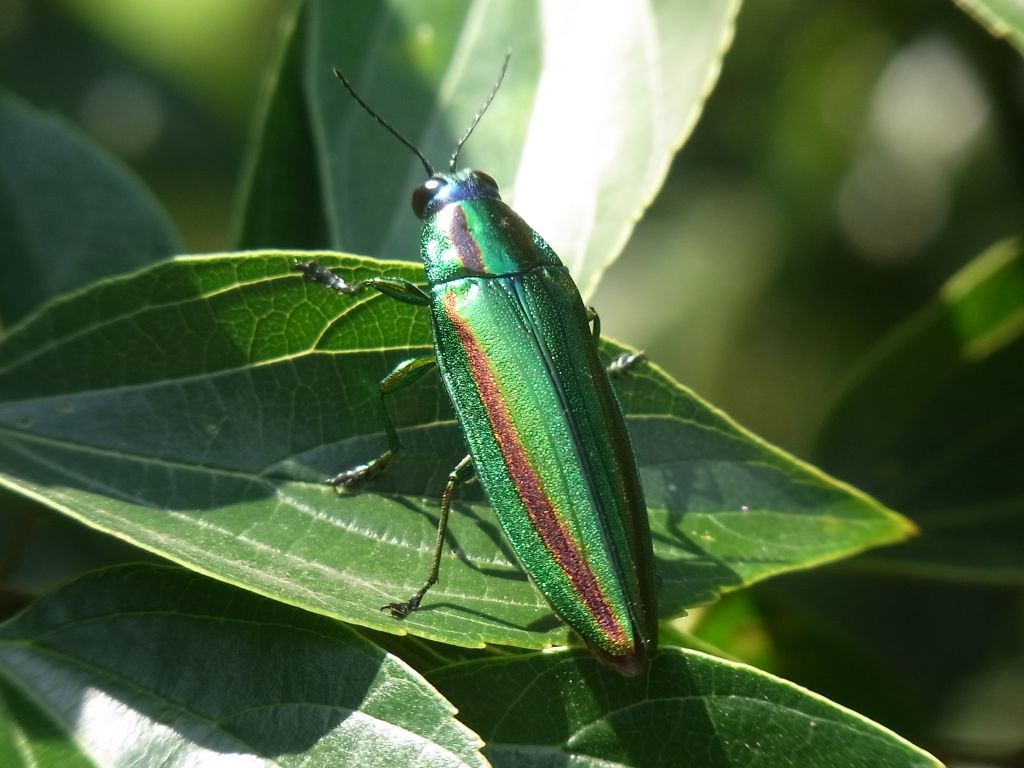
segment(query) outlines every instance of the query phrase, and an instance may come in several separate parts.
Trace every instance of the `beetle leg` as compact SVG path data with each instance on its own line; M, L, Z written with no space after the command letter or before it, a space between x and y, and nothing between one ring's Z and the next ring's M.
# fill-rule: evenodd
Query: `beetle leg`
M609 376L614 377L620 376L627 372L636 364L645 358L645 354L641 352L622 353L609 364L606 369ZM601 325L599 315L593 307L586 306L586 318L592 327L592 337L595 343L599 342Z
M437 582L452 498L455 488L462 482L466 481L462 474L472 463L471 455L466 455L450 473L442 496L437 535L432 565L426 582L408 601L400 603L391 603L382 607L381 611L388 610L394 618L402 619L418 608L426 592Z
M296 262L293 268L301 273L308 279L321 284L338 294L345 295L352 295L368 288L373 288L390 297L404 302L419 305L429 304L429 297L416 285L402 278L382 276L374 277L353 283L347 282L318 261L310 259Z
M599 341L601 327L600 318L596 310L591 306L587 305L585 308L587 322L591 323L592 338L595 344Z
M630 371L636 364L646 358L645 352L639 351L637 352L629 352L623 353L613 359L606 369L610 377L618 377L623 375Z
M378 457L366 463L327 478L327 482L339 490L347 488L378 473L384 469L401 447L400 437L386 406L385 397L414 382L436 365L436 357L432 355L410 359L401 363L386 377L379 384L379 407L381 418L388 440L388 449Z

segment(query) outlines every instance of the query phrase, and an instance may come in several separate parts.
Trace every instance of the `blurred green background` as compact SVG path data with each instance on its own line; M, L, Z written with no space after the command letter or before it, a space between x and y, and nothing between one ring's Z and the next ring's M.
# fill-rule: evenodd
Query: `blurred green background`
M742 8L732 49L694 134L677 158L664 188L593 299L607 334L643 349L672 375L769 441L810 460L818 430L852 366L871 345L927 303L948 277L995 241L1021 232L1024 191L1024 68L1019 51L993 38L949 1L760 0ZM233 249L236 199L261 94L279 59L283 24L295 4L281 0L0 0L0 83L37 107L61 113L134 168L173 216L190 253ZM777 580L721 602L697 626L704 639L876 718L942 756L957 756L961 744L983 744L1002 756L1022 747L1024 617L1019 586L950 585L892 579L877 570L852 582L841 568Z

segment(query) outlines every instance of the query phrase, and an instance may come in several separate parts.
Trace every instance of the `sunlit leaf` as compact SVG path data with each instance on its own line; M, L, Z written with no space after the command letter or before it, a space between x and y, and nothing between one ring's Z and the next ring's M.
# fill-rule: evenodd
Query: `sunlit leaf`
M681 3L670 0L592 4L551 0L530 6L513 0L483 3L411 0L380 4L329 3L309 1L292 37L283 73L277 80L252 168L249 202L244 214L242 247L322 247L385 258L416 260L419 225L408 206L412 189L425 178L422 165L358 107L331 76L332 65L344 69L375 109L426 153L436 168L445 168L455 143L492 88L506 50L512 52L511 66L496 100L461 155L461 165L483 168L497 179L505 197L553 245L588 295L605 267L619 254L639 217L661 186L672 158L694 126L731 38L738 0ZM295 226L308 219L308 231Z
M329 473L364 462L386 446L376 407L379 380L401 360L431 349L428 313L373 292L343 299L304 279L291 268L297 254L254 253L181 259L92 287L52 305L0 345L0 482L93 526L200 571L292 604L368 627L470 646L493 643L538 647L566 640L566 632L521 569L477 486L469 486L456 501L441 578L420 611L398 623L378 607L411 594L424 580L433 548L438 500L446 475L466 450L441 384L433 377L397 393L391 405L406 447L390 468L357 491L340 496L321 481ZM666 617L773 574L828 561L907 536L909 524L871 499L760 441L647 363L618 386L645 484L660 579L660 613ZM348 279L385 272L415 280L423 273L414 265L321 254ZM621 348L605 342L609 356Z
M484 766L478 738L454 719L454 709L404 663L355 635L343 625L244 593L214 581L168 566L123 566L95 572L40 600L0 629L0 757L18 751L17 761L2 765L63 768L70 765L255 766Z

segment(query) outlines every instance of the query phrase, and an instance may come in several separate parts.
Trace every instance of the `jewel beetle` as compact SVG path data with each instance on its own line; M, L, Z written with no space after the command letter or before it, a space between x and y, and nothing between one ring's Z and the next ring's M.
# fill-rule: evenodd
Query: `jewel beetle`
M420 247L427 288L385 274L350 284L313 259L295 265L307 277L345 296L372 288L393 299L429 308L435 354L402 362L380 383L380 411L388 447L380 456L328 479L337 488L348 488L383 470L401 448L401 439L386 406L386 397L436 367L453 405L470 453L450 473L442 497L435 553L427 581L410 599L382 607L398 619L417 609L428 589L437 581L452 494L474 472L523 567L556 612L602 660L627 676L642 673L657 642L654 569L650 530L639 473L626 425L609 378L636 364L640 355L622 355L606 369L598 357L599 317L585 305L570 275L548 243L502 200L495 180L480 170L457 170L458 154L496 94L508 65L507 56L496 84L452 154L448 172L437 172L422 152L369 106L338 69L333 73L359 105L421 160L428 178L412 193L412 210L423 223Z

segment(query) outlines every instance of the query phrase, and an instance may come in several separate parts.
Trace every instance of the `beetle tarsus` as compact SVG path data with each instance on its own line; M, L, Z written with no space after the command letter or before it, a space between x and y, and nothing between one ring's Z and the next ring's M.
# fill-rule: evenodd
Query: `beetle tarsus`
M647 358L643 351L633 353L627 352L619 355L609 364L606 370L609 376L615 377L623 375L633 368L635 365Z
M398 603L391 603L381 607L381 611L389 611L394 619L403 619L418 608L426 590L425 589L418 592L406 602Z
M300 272L308 279L321 284L339 294L348 295L355 293L360 287L360 283L350 284L335 274L327 267L314 259L296 261L292 269Z
M326 482L340 492L348 489L375 475L384 469L390 462L394 455L393 451L389 450L372 461L326 478Z

